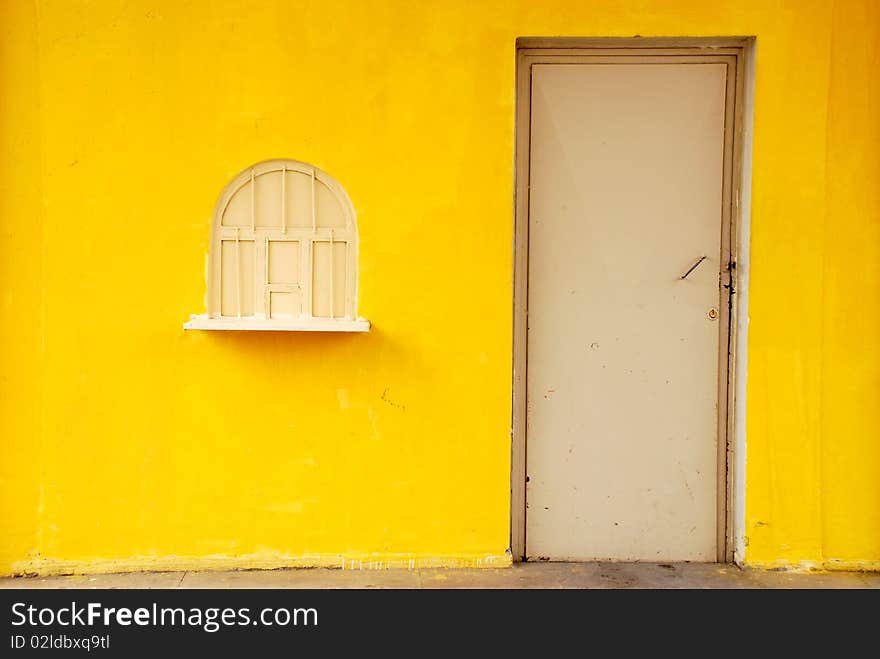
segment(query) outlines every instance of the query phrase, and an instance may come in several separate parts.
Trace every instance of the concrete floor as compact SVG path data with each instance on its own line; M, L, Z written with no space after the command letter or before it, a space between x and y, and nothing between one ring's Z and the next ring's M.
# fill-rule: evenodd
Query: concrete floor
M725 588L777 588L880 589L880 573L807 573L743 570L731 565L687 563L672 564L576 563L527 563L500 569L341 570L337 569L303 569L183 572L152 572L44 577L0 578L0 588L108 588L131 589L170 588L322 588L333 589L356 588L432 589L467 588Z

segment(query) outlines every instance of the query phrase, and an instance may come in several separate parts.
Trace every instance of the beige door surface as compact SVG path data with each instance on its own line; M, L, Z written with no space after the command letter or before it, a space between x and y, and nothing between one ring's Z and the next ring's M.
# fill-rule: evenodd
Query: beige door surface
M532 65L529 218L527 421L526 554L530 559L716 561L718 547L719 441L719 352L725 335L719 274L726 264L722 246L726 65L722 63L573 63Z

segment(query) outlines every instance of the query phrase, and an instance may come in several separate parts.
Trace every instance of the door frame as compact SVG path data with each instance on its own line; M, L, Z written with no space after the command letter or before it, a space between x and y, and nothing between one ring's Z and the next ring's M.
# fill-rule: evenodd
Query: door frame
M642 61L663 57L672 62L704 61L728 63L722 210L722 263L728 263L727 272L721 271L728 304L721 300L718 400L718 520L717 562L741 562L744 548L745 382L751 148L755 39L749 37L685 38L518 38L516 44L516 81L514 197L514 277L510 551L514 561L526 561L527 367L528 264L531 68L536 63L575 63L620 58Z

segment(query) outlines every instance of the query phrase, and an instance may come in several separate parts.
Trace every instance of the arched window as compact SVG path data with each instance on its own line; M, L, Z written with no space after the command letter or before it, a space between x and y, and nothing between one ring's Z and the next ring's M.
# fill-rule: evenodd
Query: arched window
M216 206L212 223L206 303L207 314L193 317L184 327L190 329L367 331L371 324L357 315L358 241L356 218L352 203L342 186L326 173L312 165L292 160L272 160L259 163L241 172L222 192Z

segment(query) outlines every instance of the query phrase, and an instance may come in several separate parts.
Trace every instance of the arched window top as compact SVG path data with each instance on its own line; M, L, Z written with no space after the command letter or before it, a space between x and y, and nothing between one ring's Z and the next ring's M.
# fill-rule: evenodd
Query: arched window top
M327 173L310 164L293 160L271 160L258 163L244 170L225 187L216 205L212 222L206 303L208 314L194 316L184 327L188 329L233 329L347 331L368 331L369 322L357 316L358 244L356 216L353 205L343 187Z
M227 185L221 194L214 215L214 225L223 227L286 228L325 228L346 229L356 232L356 220L353 206L343 187L327 173L312 165L294 160L270 160L255 164L243 171Z

